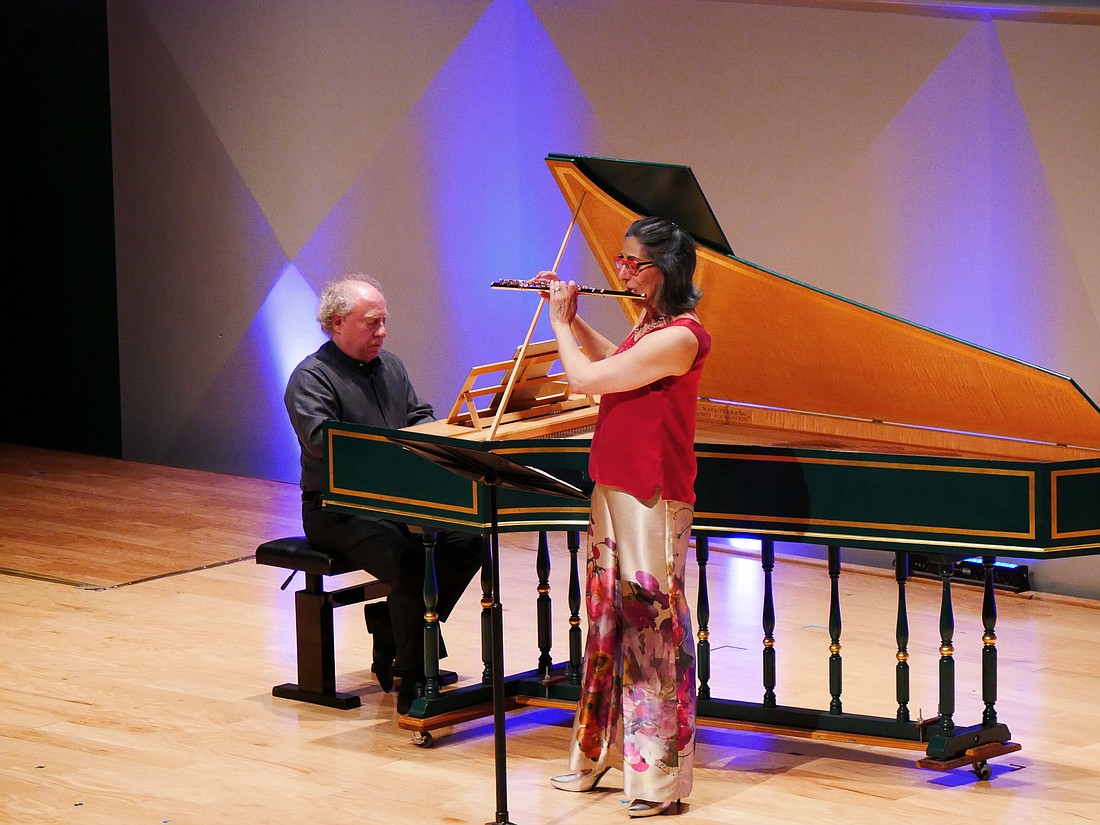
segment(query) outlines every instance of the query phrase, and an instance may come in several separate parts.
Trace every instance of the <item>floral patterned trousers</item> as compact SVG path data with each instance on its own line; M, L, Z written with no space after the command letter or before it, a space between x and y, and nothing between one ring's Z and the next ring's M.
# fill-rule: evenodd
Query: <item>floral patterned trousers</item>
M696 698L694 646L690 612L683 589L693 510L689 504L655 498L644 502L621 490L597 484L593 494L588 539L586 600L588 625L580 698L574 723L569 768L574 771L623 766L625 797L661 802L679 799L691 793L695 736Z

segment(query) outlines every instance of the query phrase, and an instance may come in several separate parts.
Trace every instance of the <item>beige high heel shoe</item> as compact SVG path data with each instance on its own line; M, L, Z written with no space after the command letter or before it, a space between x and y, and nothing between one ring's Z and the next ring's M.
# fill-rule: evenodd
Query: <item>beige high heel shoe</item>
M627 810L627 815L632 818L654 816L663 814L670 810L674 804L678 813L680 800L673 801L657 802L647 800L635 799Z
M550 782L553 787L560 790L574 792L585 792L593 790L610 768L606 767L598 771L592 770L559 775L551 778Z

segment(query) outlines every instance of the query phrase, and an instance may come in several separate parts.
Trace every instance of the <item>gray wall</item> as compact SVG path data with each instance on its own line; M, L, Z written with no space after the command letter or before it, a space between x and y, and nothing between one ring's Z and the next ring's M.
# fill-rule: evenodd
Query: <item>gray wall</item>
M422 393L446 412L470 366L506 357L527 331L533 306L525 296L488 290L493 279L532 275L553 261L569 216L542 160L552 151L690 164L738 255L772 270L1075 378L1088 394L1100 398L1100 234L1094 227L1100 208L1100 27L1095 16L1026 21L944 12L866 11L869 5L661 0L310 3L297 0L108 0L118 273L123 453L132 459L294 481L295 446L278 397L288 370L320 340L311 312L321 283L344 269L367 269L384 282L394 320L388 345L406 360ZM1100 595L1100 564L1088 559L1042 562L1034 576L1042 590ZM585 283L601 279L580 241L573 241L561 270ZM593 305L586 311L612 336L626 328L616 306Z

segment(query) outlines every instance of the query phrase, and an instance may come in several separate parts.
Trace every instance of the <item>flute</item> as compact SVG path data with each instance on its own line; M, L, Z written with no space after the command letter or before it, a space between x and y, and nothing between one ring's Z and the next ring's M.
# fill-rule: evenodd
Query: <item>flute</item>
M501 289L524 290L548 291L552 281L544 281L509 279L495 280L490 284L491 288ZM624 298L643 301L647 295L632 292L581 286L577 286L578 294Z

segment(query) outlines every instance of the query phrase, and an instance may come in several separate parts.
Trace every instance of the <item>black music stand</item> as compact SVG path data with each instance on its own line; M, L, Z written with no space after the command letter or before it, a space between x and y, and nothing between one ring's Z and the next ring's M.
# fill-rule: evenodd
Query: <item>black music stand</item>
M536 468L524 465L488 451L461 446L451 442L430 442L398 435L386 435L387 439L460 476L488 487L489 497L490 554L492 598L491 613L491 651L496 799L496 819L486 825L513 825L508 818L507 799L505 713L504 706L503 613L500 596L499 551L497 523L497 488L501 487L523 491L554 495L588 501L589 495L580 489Z

